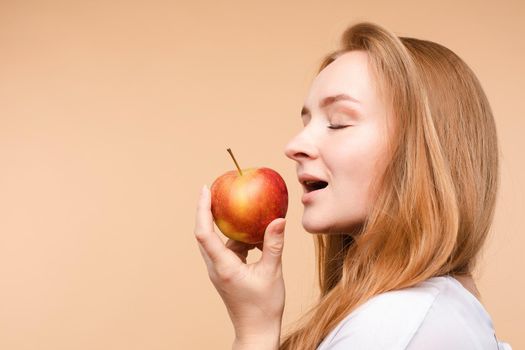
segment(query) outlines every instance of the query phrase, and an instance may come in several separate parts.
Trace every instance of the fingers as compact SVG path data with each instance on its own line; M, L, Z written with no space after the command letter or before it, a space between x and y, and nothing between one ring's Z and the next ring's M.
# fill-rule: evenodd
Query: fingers
M207 232L214 232L213 221L213 217L211 211L211 203L210 192L206 185L204 185L201 190L198 202L197 209L197 213L195 225L195 235L201 234Z
M281 264L281 260L284 243L284 233L286 221L284 218L278 218L271 222L268 226L266 230L264 238L262 256L261 261L263 265L268 268L272 271L275 271L280 268Z
M209 189L205 186L203 186L198 203L194 234L201 248L201 252L208 265L212 263L216 265L223 263L228 256L228 250L219 236L215 231L213 225L213 217L211 211L211 195Z
M210 271L211 268L213 268L213 264L211 260L204 250L202 246L199 243L198 245L199 249L202 256L206 264L208 270Z

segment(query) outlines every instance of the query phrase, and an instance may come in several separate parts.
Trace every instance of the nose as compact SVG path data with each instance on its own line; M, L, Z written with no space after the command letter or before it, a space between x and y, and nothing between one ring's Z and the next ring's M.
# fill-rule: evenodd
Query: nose
M291 139L286 145L284 149L284 154L289 158L298 162L308 158L316 158L318 155L318 151L313 143L306 134L303 129L303 131Z

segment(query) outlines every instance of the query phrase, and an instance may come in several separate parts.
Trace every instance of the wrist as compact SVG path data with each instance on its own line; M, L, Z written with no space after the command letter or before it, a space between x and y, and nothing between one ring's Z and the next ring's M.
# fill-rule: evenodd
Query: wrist
M245 329L243 330L236 330L236 336L233 345L233 350L241 350L245 349L256 350L278 350L280 345L281 322L277 322L270 327L265 329L261 327L255 331L251 332Z
M278 334L276 335L271 335L246 338L235 338L232 348L232 350L278 350L280 343L280 335Z

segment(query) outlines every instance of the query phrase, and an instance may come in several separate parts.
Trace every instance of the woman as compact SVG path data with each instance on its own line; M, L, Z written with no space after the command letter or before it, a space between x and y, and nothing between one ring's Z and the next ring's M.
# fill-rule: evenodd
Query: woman
M509 345L497 340L490 316L479 301L480 296L471 275L490 228L494 212L499 179L497 133L490 106L477 78L464 62L450 50L433 42L396 36L382 27L369 23L360 23L347 28L342 37L342 48L324 58L301 112L305 128L285 146L285 155L296 162L299 180L305 188L302 226L315 237L321 297L293 330L280 340L285 294L281 263L285 219L275 219L267 228L260 262L246 265L247 252L255 247L230 240L224 245L213 229L209 190L204 187L198 206L195 235L212 281L225 303L235 329L234 349L249 349L510 349Z

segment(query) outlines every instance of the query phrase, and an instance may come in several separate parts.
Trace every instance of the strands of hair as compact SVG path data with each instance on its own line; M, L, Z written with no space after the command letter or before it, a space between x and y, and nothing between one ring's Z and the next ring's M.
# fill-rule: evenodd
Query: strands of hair
M468 275L472 273L492 223L499 181L497 132L489 103L476 76L455 53L441 45L430 41L401 37L375 24L366 22L352 25L343 32L340 49L327 55L322 61L319 72L342 54L354 50L366 51L382 96L391 108L396 119L396 125L390 145L390 162L381 177L376 179L377 195L368 217L358 232L351 234L320 234L314 236L319 280L320 298L283 338L280 350L315 349L335 326L352 311L372 297L387 291L410 287L431 277L446 275Z

